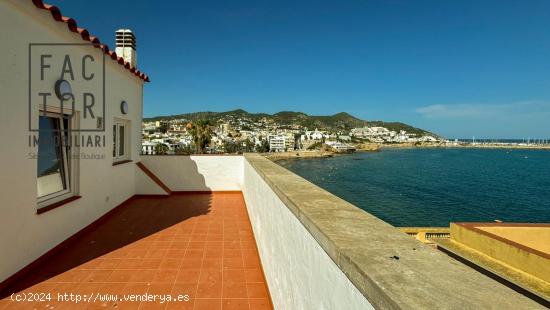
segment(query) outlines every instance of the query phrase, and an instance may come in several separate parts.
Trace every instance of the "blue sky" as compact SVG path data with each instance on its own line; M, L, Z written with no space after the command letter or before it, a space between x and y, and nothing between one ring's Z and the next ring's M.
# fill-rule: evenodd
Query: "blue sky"
M252 112L302 111L310 114L326 115L344 111L367 120L401 121L433 131L448 137L531 138L550 138L550 1L474 1L408 0L360 1L159 1L55 0L64 15L73 17L110 46L114 48L114 29L133 28L138 40L138 67L151 76L151 82L146 86L144 116L151 116L209 110L220 111L242 108Z

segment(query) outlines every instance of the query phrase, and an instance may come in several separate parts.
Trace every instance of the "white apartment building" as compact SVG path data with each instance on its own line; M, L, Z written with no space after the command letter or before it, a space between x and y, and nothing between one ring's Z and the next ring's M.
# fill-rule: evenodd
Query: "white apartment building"
M272 152L284 152L286 149L286 139L285 135L269 135L268 138L271 153Z
M322 140L325 135L324 132L319 131L316 129L313 131L306 131L306 136L311 140Z
M351 135L360 138L376 137L377 136L389 135L390 131L386 128L382 127L363 127L361 128L355 128L351 130Z
M285 138L285 146L286 150L294 150L295 146L295 140L294 133L290 132L288 132L284 134Z

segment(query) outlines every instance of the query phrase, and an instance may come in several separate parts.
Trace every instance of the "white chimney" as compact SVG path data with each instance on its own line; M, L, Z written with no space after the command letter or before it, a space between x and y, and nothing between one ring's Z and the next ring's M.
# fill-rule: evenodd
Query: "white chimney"
M125 61L129 62L133 68L137 66L136 41L135 37L130 29L120 29L116 31L116 47L115 51L118 56L123 57Z

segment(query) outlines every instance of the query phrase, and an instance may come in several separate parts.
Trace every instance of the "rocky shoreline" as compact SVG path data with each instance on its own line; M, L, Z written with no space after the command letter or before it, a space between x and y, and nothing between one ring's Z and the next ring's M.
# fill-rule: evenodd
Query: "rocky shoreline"
M380 151L381 147L377 144L362 144L356 146L356 151L354 152L340 152L333 150L328 149L316 150L292 151L283 152L267 153L263 154L264 156L273 161L289 159L312 158L326 158L350 154L357 152L373 152Z
M517 149L540 150L550 150L550 145L529 145L507 144L463 144L453 145L434 143L425 143L418 145L411 143L402 143L398 144L382 144L380 148L446 148L450 149L457 148L469 148L492 149Z
M431 143L417 144L410 143L390 144L384 144L366 143L356 145L356 152L376 152L385 149L428 148L445 148L449 149L460 148L470 148L493 149L544 150L550 150L550 145L511 145L489 144L485 144L473 145L469 144L463 145L451 145ZM274 161L290 159L313 158L326 158L344 155L353 153L337 152L329 150L306 150L304 151L294 151L270 153L262 154L267 158Z
M264 156L273 161L289 159L310 158L322 158L333 157L341 153L336 153L328 151L293 151L291 152L283 152L265 153Z

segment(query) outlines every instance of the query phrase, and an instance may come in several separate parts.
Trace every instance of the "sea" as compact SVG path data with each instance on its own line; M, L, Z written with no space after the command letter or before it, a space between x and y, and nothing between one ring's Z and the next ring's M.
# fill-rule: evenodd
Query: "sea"
M372 153L364 152L327 158L293 159L277 161L279 164L315 184L389 223L398 227L448 227L450 222L492 222L496 220L507 222L550 223L550 150L544 150L453 148L413 148L407 149L391 148Z

